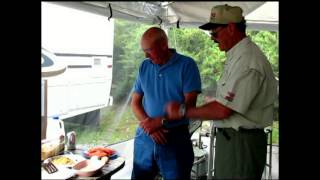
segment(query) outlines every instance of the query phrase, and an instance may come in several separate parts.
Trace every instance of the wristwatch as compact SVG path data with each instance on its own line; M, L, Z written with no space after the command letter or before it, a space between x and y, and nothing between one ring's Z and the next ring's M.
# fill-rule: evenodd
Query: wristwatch
M186 114L186 109L185 104L181 104L179 108L179 114L180 114L182 118L184 118Z
M163 127L165 124L166 126L167 120L165 118L162 118L161 122Z

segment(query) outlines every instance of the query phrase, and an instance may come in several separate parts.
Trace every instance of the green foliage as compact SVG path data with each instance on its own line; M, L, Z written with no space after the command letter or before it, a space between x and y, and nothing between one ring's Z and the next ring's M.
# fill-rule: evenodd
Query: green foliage
M274 123L273 121L272 134L272 144L279 144L279 123L280 122L276 121Z
M267 57L271 64L274 72L277 77L279 77L278 58L278 34L277 32L261 31L248 31L247 33L252 39L261 49Z
M202 31L197 29L183 28L178 29L176 28L171 28L168 33L169 40L169 44L177 50L178 52L191 57L196 61L199 68L200 73L202 82L203 89L205 90L210 88L213 89L216 87L216 82L222 74L223 70L223 66L226 58L224 53L219 50L216 43L213 42L206 33Z
M114 54L113 60L114 64L113 78L113 83L111 93L113 95L115 103L120 103L124 101L128 95L132 87L140 64L144 58L144 55L140 48L140 39L143 33L149 26L139 24L117 19L115 21Z

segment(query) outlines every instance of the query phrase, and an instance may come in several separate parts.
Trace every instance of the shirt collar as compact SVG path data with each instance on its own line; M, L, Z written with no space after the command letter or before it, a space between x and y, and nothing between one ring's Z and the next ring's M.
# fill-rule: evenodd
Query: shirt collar
M177 61L179 58L178 59L179 55L176 51L176 49L170 48L169 47L169 51L173 54L172 55L166 64L165 64L160 67L165 67L170 65ZM151 61L152 60L148 58L148 62L154 65L160 66L159 65L155 64Z
M239 57L239 53L238 52L242 50L243 47L251 41L251 38L247 36L247 37L244 38L240 41L234 46L226 53L227 59L232 59L233 57L238 55Z
M178 59L178 52L177 54L176 49L170 48L169 47L169 51L173 54L172 55L169 60L165 65L168 64L169 65L177 61Z

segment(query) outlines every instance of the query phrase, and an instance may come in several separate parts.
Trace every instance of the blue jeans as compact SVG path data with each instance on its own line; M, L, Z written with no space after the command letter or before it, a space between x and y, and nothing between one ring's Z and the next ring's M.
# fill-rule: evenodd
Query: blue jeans
M144 130L139 126L136 131L136 135L134 143L134 155L133 164L132 179L154 179L158 172L158 170L164 179L190 179L191 171L194 159L194 155L192 145L190 138L188 127L184 125L184 128L178 128L170 129L168 134L166 135L168 142L167 144L163 145L156 144L152 138L144 132Z

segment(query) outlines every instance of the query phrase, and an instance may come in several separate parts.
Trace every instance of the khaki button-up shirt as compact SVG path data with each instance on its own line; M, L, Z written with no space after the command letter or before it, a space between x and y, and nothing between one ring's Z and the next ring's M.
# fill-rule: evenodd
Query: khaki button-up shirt
M270 64L266 57L256 44L255 45L248 36L239 42L226 53L227 58L224 69L224 73L218 83L216 95L216 100L235 111L230 117L220 121L214 121L215 126L218 127L233 128L237 130L241 127L250 129L255 128L263 128L271 125L273 120L273 111L274 103L277 97L277 86L278 84L276 80Z

